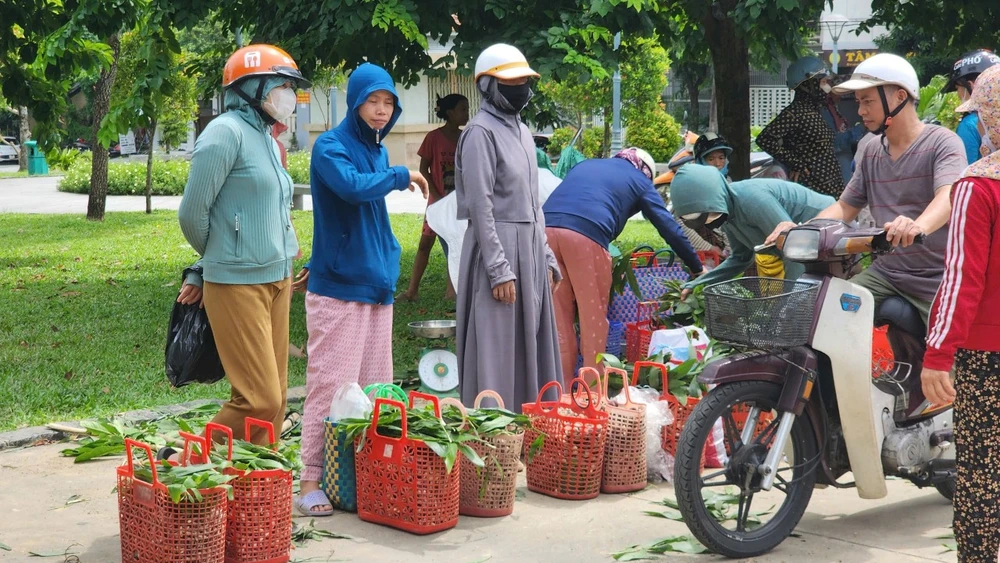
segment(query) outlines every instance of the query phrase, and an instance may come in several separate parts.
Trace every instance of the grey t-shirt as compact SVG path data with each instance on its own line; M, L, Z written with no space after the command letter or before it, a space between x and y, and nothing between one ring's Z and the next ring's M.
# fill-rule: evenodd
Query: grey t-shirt
M956 134L945 128L926 124L921 134L894 163L878 137L865 144L855 157L857 164L853 175L841 197L846 204L859 209L869 205L877 227L892 221L901 215L915 220L922 214L934 198L940 187L953 185L967 165L963 144ZM872 267L899 290L916 298L932 301L943 276L948 230L945 226L928 236L923 245L912 245L907 248L899 247L891 254L877 258Z

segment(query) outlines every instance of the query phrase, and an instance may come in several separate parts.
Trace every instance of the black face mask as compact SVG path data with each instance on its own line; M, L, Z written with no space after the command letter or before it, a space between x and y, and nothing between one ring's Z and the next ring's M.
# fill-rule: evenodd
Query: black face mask
M694 219L690 219L682 218L682 222L689 228L696 231L704 227L709 213L703 213Z
M526 105L531 96L531 92L529 84L525 83L520 85L511 85L497 84L499 93L507 100L516 111L520 112Z
M706 223L706 226L711 229L717 229L721 227L726 222L728 218L728 214L723 214L714 221Z

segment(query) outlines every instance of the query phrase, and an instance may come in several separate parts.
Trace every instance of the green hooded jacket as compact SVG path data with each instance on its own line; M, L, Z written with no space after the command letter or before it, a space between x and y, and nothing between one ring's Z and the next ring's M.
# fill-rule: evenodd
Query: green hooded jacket
M723 175L714 167L688 163L678 171L670 186L670 195L674 215L679 217L697 213L723 213L729 217L722 227L731 244L731 255L716 268L702 276L685 284L685 288L725 281L739 275L754 263L754 247L763 243L781 221L790 221L800 223L810 220L835 202L834 198L820 194L793 182L775 179L754 179L728 183ZM796 279L805 272L801 264L785 261L786 279Z

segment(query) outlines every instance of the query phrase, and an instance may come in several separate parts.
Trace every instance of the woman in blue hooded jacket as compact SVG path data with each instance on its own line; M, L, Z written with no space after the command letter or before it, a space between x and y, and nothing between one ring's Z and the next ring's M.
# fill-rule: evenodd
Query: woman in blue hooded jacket
M302 513L313 517L332 514L331 502L319 488L323 465L324 433L323 420L338 389L354 384L391 383L393 378L392 345L393 298L399 273L400 247L392 231L384 198L392 192L419 187L426 199L428 186L422 175L403 166L389 166L388 153L382 142L402 113L392 78L383 68L366 62L350 75L347 91L348 113L336 128L320 136L313 146L310 172L314 214L313 250L310 262L296 278L296 289L307 289L306 300L308 343L307 392L303 416L301 494L295 504Z

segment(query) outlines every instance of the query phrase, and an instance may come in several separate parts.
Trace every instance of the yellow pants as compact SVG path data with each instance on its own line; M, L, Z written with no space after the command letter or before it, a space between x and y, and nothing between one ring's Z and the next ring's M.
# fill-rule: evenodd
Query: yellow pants
M776 256L757 254L755 257L758 276L762 277L783 279L785 275L783 262L780 258Z
M244 423L246 416L273 422L276 439L280 434L285 413L287 392L289 317L291 294L291 279L287 278L279 282L255 285L229 285L204 282L203 299L222 364L232 388L230 400L224 404L213 421L231 428L235 439L246 439L260 445L268 445L268 437L263 429L256 427L252 430L252 436L244 437Z

